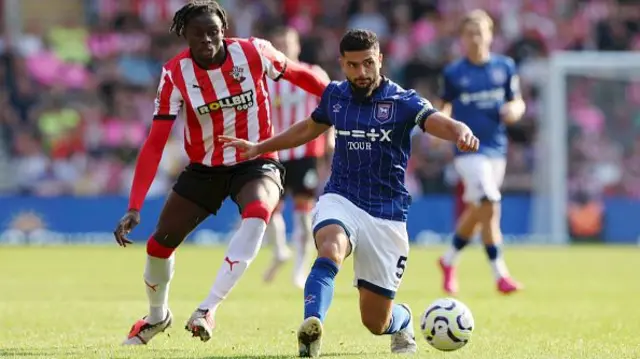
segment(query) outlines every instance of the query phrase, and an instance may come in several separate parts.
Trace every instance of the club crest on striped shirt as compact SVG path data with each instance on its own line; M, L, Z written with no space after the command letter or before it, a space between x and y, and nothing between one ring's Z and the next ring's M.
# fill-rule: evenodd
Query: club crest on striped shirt
M243 73L244 73L244 68L243 68L239 66L234 66L230 74L235 81L240 83L244 81L246 78Z
M393 102L377 102L375 108L374 116L376 120L380 122L384 122L388 120L392 117L393 106Z

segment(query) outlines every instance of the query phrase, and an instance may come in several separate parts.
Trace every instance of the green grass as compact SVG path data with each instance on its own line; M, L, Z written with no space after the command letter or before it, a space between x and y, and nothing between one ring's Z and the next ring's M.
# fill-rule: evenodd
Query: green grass
M198 342L182 329L184 322L207 292L223 256L222 249L186 247L179 250L170 303L175 316L174 327L145 347L125 348L118 346L132 323L146 312L146 299L142 277L144 260L143 245L125 249L110 247L0 248L0 358L291 358L297 352L295 331L301 320L302 293L289 285L289 266L275 284L267 286L259 279L269 259L269 252L265 250L218 312L216 336L207 343ZM460 298L472 309L476 322L476 330L470 344L455 353L438 353L419 337L419 357L431 358L518 359L577 359L640 358L640 250L632 247L509 248L507 257L512 273L528 287L516 296L504 297L496 294L483 253L476 246L465 253L460 271L462 292ZM373 337L360 325L356 290L351 287L352 273L350 259L339 276L334 301L327 319L323 351L327 357L380 358L389 357L389 337ZM417 317L431 301L442 295L435 261L442 248L413 249L398 300L410 303Z

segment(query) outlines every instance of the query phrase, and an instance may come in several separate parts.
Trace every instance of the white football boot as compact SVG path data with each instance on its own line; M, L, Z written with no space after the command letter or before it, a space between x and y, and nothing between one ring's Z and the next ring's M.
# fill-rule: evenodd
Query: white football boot
M410 319L409 323L407 327L398 332L391 335L391 352L399 354L412 354L417 352L417 343L416 343L413 325L413 318L411 309L405 304L399 304L409 311Z
M303 322L298 330L297 337L298 335L299 357L318 357L320 354L323 330L323 325L319 318L315 317L309 317Z
M191 332L193 337L199 337L201 341L205 342L211 339L213 331L215 327L215 321L212 314L209 310L196 309L187 322L185 326L185 330Z
M145 345L158 334L162 333L171 326L173 317L171 312L169 309L165 318L163 321L153 324L148 323L146 320L146 316L136 322L131 328L127 338L123 341L122 345Z

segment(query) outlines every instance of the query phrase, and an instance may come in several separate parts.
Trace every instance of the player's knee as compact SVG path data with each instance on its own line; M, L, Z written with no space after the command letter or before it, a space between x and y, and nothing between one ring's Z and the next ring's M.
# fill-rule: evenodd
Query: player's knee
M489 198L484 198L478 207L478 217L481 222L487 223L493 220L499 214L500 204L498 201L494 201L487 199Z
M330 259L340 266L349 250L349 240L342 227L336 224L331 224L318 229L315 235L316 243L318 251L318 256Z
M388 326L389 317L381 315L373 314L369 312L361 312L361 319L362 323L372 334L376 335L380 335L384 334Z
M158 258L169 258L182 241L183 237L173 236L156 231L149 239L147 242L146 247L147 255Z
M315 201L313 197L299 194L299 195L294 196L294 210L298 212L307 212L305 213L311 212L315 203Z
M241 215L243 219L253 218L265 220L265 223L269 223L272 211L269 205L262 201L258 200L246 204L243 209Z
M282 213L282 212L284 208L284 201L280 200L273 211L273 213Z
M272 179L265 177L261 177L244 184L239 192L235 197L236 203L244 210L253 203L258 202L262 203L269 209L269 213L271 213L280 201L281 197L281 190L277 183Z

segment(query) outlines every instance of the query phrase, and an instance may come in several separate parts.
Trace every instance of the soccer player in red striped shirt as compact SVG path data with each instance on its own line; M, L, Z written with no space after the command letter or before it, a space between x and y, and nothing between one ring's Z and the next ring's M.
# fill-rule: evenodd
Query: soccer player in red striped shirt
M313 239L310 213L314 205L319 181L317 166L324 157L327 147L332 141L326 141L326 137L323 135L297 148L280 151L279 158L285 168L285 192L292 195L294 204L294 223L292 240L295 250L293 277L294 284L300 288L304 287L306 276L305 264L307 255L307 249L311 244ZM283 132L296 123L305 120L318 104L320 98L287 80L275 81L268 79L272 108L272 119L276 134ZM283 263L289 258L290 254L286 244L286 229L280 206L273 213L265 235L267 240L273 244L274 256L272 263L265 273L264 278L267 282L272 281ZM298 61L301 48L298 34L295 29L288 27L278 27L272 31L269 38L276 49L280 50L291 60ZM300 63L328 81L328 74L318 66Z
M144 344L171 325L172 315L167 305L169 284L174 271L175 250L188 234L211 214L215 215L224 200L229 196L237 205L243 221L231 239L223 262L209 294L188 320L185 328L203 341L211 339L216 309L232 289L257 254L272 212L279 202L283 189L282 181L283 169L275 153L268 153L245 161L235 149L222 147L219 136L229 135L257 142L270 138L273 134L266 78L287 80L318 96L322 94L328 82L302 66L288 59L267 41L260 39L224 38L224 32L227 27L227 17L224 10L216 1L197 1L185 5L175 13L171 30L186 40L189 47L164 65L157 95L153 123L148 137L142 147L136 165L128 211L120 221L114 233L119 245L124 246L132 242L125 236L140 222L139 211L155 175L173 123L180 111L186 119L184 142L190 163L178 178L164 205L155 231L147 243L147 257L144 278L150 307L148 315L135 322L123 344Z

